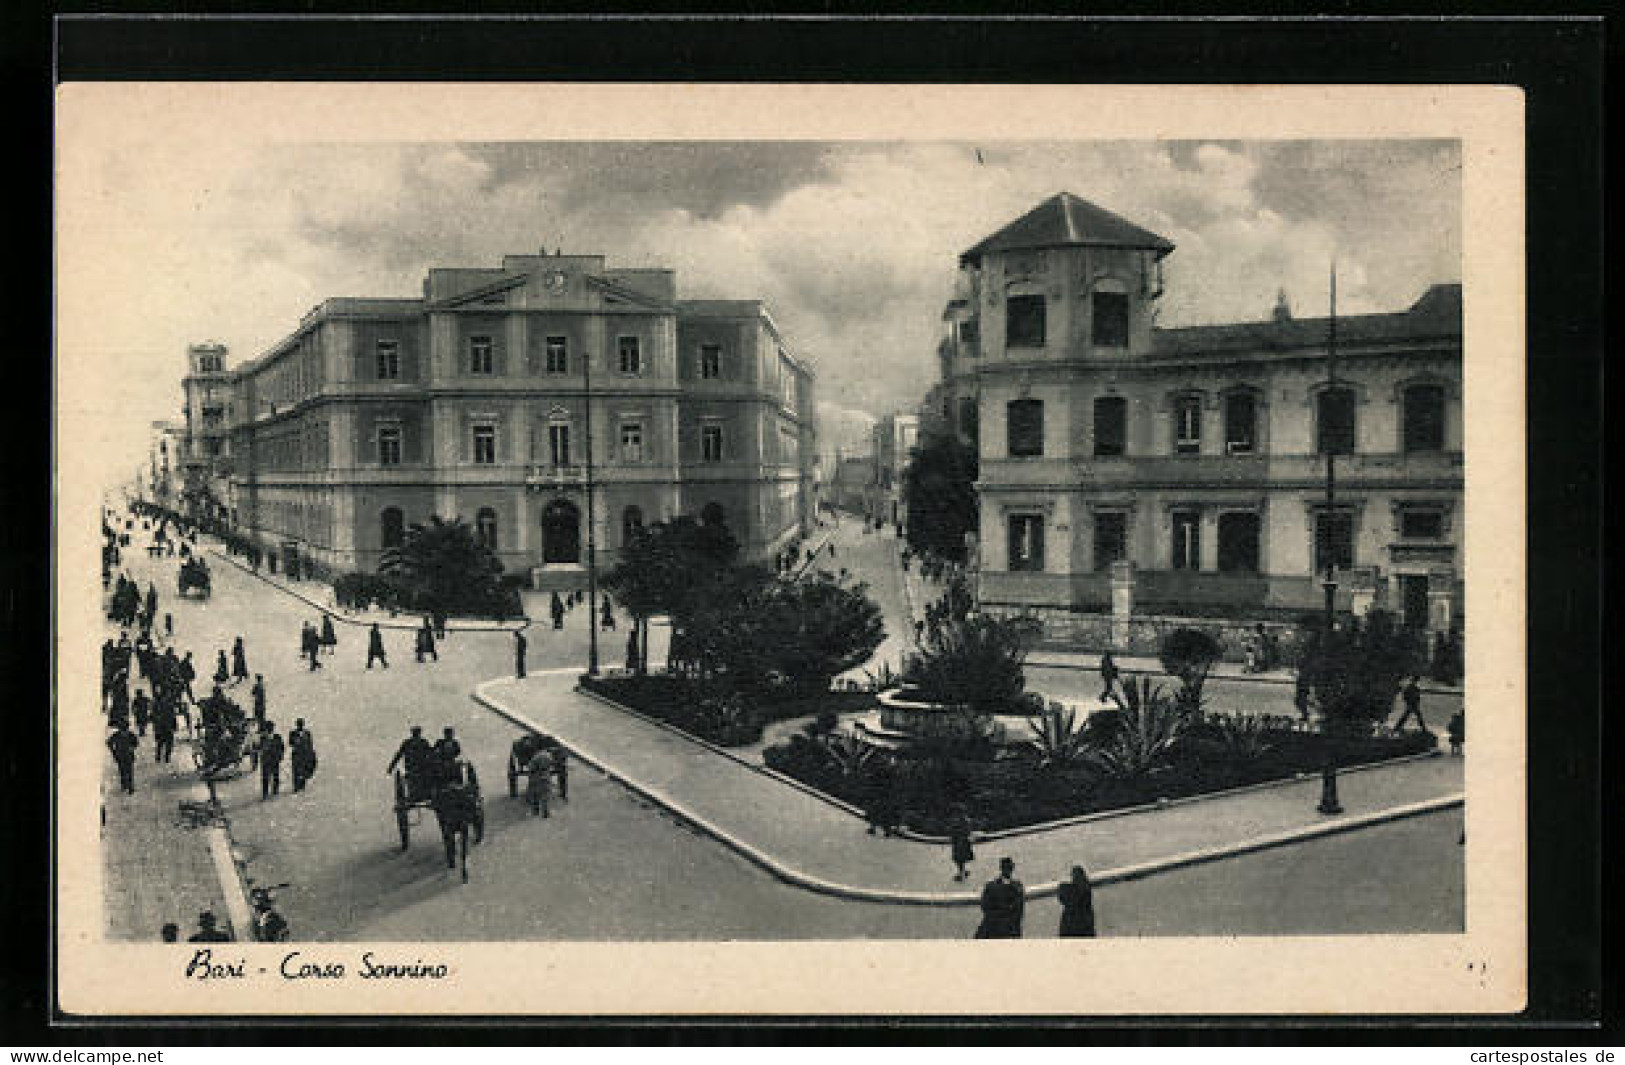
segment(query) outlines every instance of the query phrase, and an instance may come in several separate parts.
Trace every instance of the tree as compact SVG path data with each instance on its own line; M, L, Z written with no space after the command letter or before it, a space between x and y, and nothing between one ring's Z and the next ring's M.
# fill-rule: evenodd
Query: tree
M639 530L623 548L620 562L603 578L603 584L632 616L638 631L639 660L637 664L640 673L647 668L648 618L665 614L677 622L698 590L709 585L738 558L739 544L724 526L701 524L686 515ZM674 630L674 650L684 642Z
M1096 760L1110 775L1126 778L1144 776L1167 759L1179 737L1186 719L1180 708L1146 677L1123 681L1113 692L1111 698L1117 704L1119 720L1096 752Z
M903 493L908 514L907 540L912 549L923 554L933 554L958 562L965 562L965 537L978 529L978 502L974 487L979 474L977 452L948 433L927 438L915 451L904 475Z
M1327 635L1319 626L1306 630L1299 671L1322 715L1323 727L1332 735L1365 730L1386 719L1392 711L1394 699L1404 678L1415 673L1418 667L1415 642L1396 622L1392 614L1381 610L1371 610L1364 619L1350 618Z
M1216 637L1203 630L1186 627L1173 630L1163 639L1160 651L1160 659L1165 671L1181 683L1175 700L1182 714L1193 717L1200 713L1202 704L1202 690L1211 667L1222 656L1222 646Z
M516 610L514 591L501 585L502 564L461 519L446 520L434 515L428 522L410 525L398 550L392 552L381 562L381 568L401 590L402 606L408 609L454 613L478 613L501 614Z

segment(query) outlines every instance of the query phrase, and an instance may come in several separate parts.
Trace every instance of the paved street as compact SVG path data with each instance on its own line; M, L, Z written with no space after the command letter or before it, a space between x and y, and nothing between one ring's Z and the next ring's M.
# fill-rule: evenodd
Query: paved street
M296 655L299 624L316 611L222 559L212 559L215 593L207 602L173 600L175 562L129 554L129 569L141 583L154 579L165 609L175 614L177 640L209 674L216 650L243 634L251 670L265 674L271 715L283 733L302 715L314 732L322 766L308 790L261 801L257 777L246 775L219 788L235 841L256 881L291 883L279 900L298 937L317 939L728 939L964 936L975 923L974 908L893 905L837 899L784 884L714 841L679 825L606 778L577 765L568 802L543 821L506 796L503 766L518 729L469 698L475 684L512 672L511 637L503 633L456 633L442 646L440 663L415 664L408 631L386 633L391 668L365 671L365 629L340 625L338 650L313 674ZM1401 888L1420 901L1402 920L1407 929L1460 927L1460 849L1438 846L1460 815L1433 815L1100 889L1103 932L1174 934L1236 930L1357 931L1392 927L1385 901ZM407 854L398 851L386 762L411 723L433 734L451 724L482 775L487 799L487 837L472 855L470 885L445 869L433 817L422 817ZM531 627L529 686L558 692L564 706L569 677L544 671L577 668L584 659L586 610L577 608L563 633ZM1034 902L1029 927L1034 935L1054 927L1055 903ZM1202 894L1172 908L1163 903L1183 881L1201 885ZM863 543L837 549L837 565L862 564ZM109 864L117 865L134 837L109 842ZM1033 883L1059 874L1047 862L1023 874ZM901 603L900 588L876 582L876 596ZM1360 790L1351 777L1344 799L1356 811ZM123 919L136 935L151 919ZM896 855L925 846L894 841ZM877 555L886 548L872 535L868 545ZM144 788L154 771L139 762ZM247 691L232 692L246 707Z

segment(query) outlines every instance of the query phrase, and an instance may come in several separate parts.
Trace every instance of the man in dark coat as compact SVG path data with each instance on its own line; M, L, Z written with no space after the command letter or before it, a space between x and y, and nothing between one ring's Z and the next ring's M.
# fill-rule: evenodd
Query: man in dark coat
M565 607L558 593L554 591L551 596L550 611L554 629L557 630L562 629L565 612Z
M1062 908L1059 930L1060 937L1095 937L1096 929L1091 882L1085 869L1081 866L1073 866L1071 873L1071 880L1059 885L1057 895Z
M254 683L251 689L253 712L256 723L263 724L266 718L266 693L262 675L256 673Z
M169 692L164 692L154 704L151 720L154 740L155 762L169 762L172 753L177 721L174 703L177 696Z
M431 656L437 663L438 657L435 641L435 637L430 618L426 615L422 621L421 627L417 630L415 651L417 663L423 663L425 655Z
M227 942L232 941L231 935L217 927L217 919L211 911L203 911L198 918L199 930L188 938L188 942Z
M601 628L607 631L614 630L616 626L615 618L613 613L611 601L607 597L602 601L601 610Z
M280 788L280 769L285 750L284 740L275 732L274 722L266 721L263 727L259 743L259 764L261 776L261 794L262 800L278 795Z
M568 802L568 753L562 744L553 744L550 753L552 773L556 779L558 795L561 802Z
M243 641L241 636L236 636L232 650L232 673L233 683L247 680L250 674L246 662L246 654Z
M1417 677L1412 675L1401 690L1401 696L1405 709L1394 726L1394 732L1401 731L1408 720L1414 717L1420 731L1427 731L1427 726L1421 714L1421 694L1418 683Z
M138 735L144 736L151 713L151 703L145 691L138 689L132 702L132 712L136 729Z
M221 650L217 652L217 664L213 678L215 685L225 685L230 679L230 670L228 665L225 651Z
M307 729L303 718L298 718L294 728L288 735L293 791L297 793L303 790L306 782L314 773L317 763L317 757L311 732Z
M388 669L388 663L379 626L375 621L370 628L366 668L370 670L375 660L381 662L384 668Z
M1024 885L1014 878L1014 861L1008 857L1000 858L1000 875L985 886L981 899L982 920L974 936L979 939L1021 938L1025 901Z
M1102 701L1109 699L1116 686L1120 673L1111 653L1107 651L1102 657L1099 668L1103 684Z
M526 662L527 640L522 630L514 630L515 676L522 679L526 677Z
M323 613L319 644L331 653L336 646L336 635L331 615Z
M136 736L130 732L127 724L121 722L115 728L113 735L108 738L107 744L113 756L118 771L121 790L128 794L135 794L134 773L135 752L139 742Z
M422 735L422 727L412 725L409 737L401 743L386 769L386 774L392 774L398 764L403 764L409 799L423 795L427 769L433 759L433 749L428 741Z

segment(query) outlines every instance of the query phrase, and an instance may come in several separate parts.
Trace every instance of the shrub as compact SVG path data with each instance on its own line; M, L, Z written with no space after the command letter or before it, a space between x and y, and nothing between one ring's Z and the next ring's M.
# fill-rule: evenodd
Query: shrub
M919 655L912 657L905 668L905 682L918 689L921 696L930 701L963 707L979 715L1019 710L1025 686L1023 667L1027 650L1037 635L1035 623L1025 618L1000 618L987 615L978 615L941 625L930 634Z
M1168 760L1187 718L1177 704L1147 678L1137 678L1121 683L1112 694L1121 714L1121 723L1110 738L1094 752L1096 760L1109 775L1125 778L1145 776Z
M1223 646L1215 636L1201 629L1182 627L1172 631L1163 639L1160 650L1160 659L1165 671L1181 683L1175 699L1181 712L1190 716L1200 714L1202 704L1202 690L1207 676L1213 664L1222 656Z
M1077 721L1075 710L1057 703L1053 703L1028 719L1033 735L1029 743L1038 757L1040 766L1051 767L1072 765L1082 760L1088 752L1085 723Z

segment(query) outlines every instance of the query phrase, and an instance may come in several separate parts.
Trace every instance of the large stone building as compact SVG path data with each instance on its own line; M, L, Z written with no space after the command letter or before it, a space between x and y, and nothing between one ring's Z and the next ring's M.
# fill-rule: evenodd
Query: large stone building
M152 421L147 465L139 481L140 497L168 510L180 511L184 482L183 462L186 445L186 435L182 426L170 420Z
M872 447L874 458L873 482L875 489L873 506L869 515L871 519L900 528L906 527L908 519L904 487L905 474L913 452L919 443L920 421L918 414L886 414L878 419L872 433Z
M1058 194L962 254L960 287L944 314L942 412L955 431L979 447L981 500L978 593L986 605L1048 614L1131 609L1139 613L1271 617L1319 608L1326 562L1334 562L1340 608L1388 607L1416 627L1448 628L1462 608L1461 294L1459 284L1436 284L1403 311L1336 318L1336 383L1328 382L1329 318L1294 318L1283 298L1266 321L1180 328L1154 326L1169 241L1070 194ZM1335 508L1325 506L1325 452L1337 454Z
M371 570L411 525L435 516L464 518L513 573L531 574L545 584L571 584L583 574L590 540L601 564L611 563L633 527L685 514L727 525L751 557L770 553L813 520L812 464L816 449L811 372L794 356L760 301L681 301L672 270L607 268L602 256L509 255L497 269L431 269L418 299L328 299L306 315L292 335L235 373L235 524L273 551L310 560L326 571ZM595 521L590 536L586 521L589 463Z

